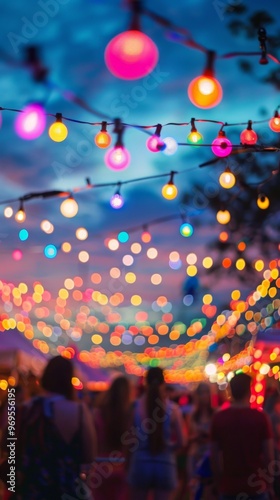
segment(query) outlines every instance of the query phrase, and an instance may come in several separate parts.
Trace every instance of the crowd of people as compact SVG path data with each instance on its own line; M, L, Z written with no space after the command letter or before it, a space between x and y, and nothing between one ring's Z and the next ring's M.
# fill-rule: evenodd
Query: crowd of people
M208 383L201 383L197 386L190 411L186 412L172 399L165 383L163 370L158 367L149 368L145 377L145 383L136 394L129 379L122 375L115 378L107 391L95 398L94 402L79 399L72 385L73 367L71 360L58 356L50 360L43 374L38 394L26 400L16 402L16 429L17 445L16 468L16 487L11 489L5 477L7 469L7 431L2 431L2 462L0 466L0 477L5 485L4 499L29 500L181 500L259 500L280 499L279 481L280 475L280 399L277 393L271 398L268 412L250 408L250 376L244 373L237 373L230 381L231 397L226 407L214 409L211 403L211 391Z

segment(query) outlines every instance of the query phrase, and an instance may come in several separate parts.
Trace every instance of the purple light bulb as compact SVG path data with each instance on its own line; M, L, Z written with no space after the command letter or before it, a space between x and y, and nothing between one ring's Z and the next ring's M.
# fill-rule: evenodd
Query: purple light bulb
M31 104L26 106L23 111L19 113L15 121L15 130L18 136L26 140L33 140L39 137L44 131L46 124L46 116L44 110L40 104Z

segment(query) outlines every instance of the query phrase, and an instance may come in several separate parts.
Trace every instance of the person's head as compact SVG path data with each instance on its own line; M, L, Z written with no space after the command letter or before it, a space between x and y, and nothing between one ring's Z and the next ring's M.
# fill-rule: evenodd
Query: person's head
M157 386L159 387L163 385L164 383L164 374L162 368L158 367L150 367L147 373L146 380L146 382L148 387L153 386Z
M210 407L211 405L211 394L209 385L206 383L200 383L196 389L195 394L196 405L199 407Z
M73 367L72 362L68 359L64 358L60 356L58 356L51 359L48 363L45 369L41 380L41 384L42 388L46 391L65 396L66 398L70 400L74 398L74 392L72 383L73 371Z
M104 395L100 402L100 407L103 421L105 425L106 435L106 443L103 444L108 447L107 451L114 450L119 450L123 447L122 438L127 430L131 415L131 402L130 397L131 393L130 388L130 381L124 376L117 376L113 381L111 385Z
M250 400L251 388L251 378L248 374L244 373L237 373L230 381L230 386L231 392L233 399L237 402L245 401L249 401Z
M128 406L130 402L130 383L127 377L123 376L117 376L113 381L108 391L108 399L111 401L112 405L121 406L124 408Z

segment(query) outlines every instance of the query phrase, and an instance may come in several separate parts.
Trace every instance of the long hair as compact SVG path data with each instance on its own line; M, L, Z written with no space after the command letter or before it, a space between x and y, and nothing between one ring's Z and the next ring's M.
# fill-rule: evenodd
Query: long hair
M74 373L72 362L68 359L64 358L60 356L56 356L49 361L45 369L41 379L41 385L44 390L65 396L67 399L72 400L74 399L74 391L72 383L73 371Z
M110 387L100 402L100 411L104 422L106 435L106 442L108 450L120 450L123 448L122 437L128 427L131 415L130 394L130 385L128 379L124 376L118 376L112 383Z
M156 454L162 452L165 447L163 429L163 423L166 414L164 404L160 389L164 382L164 377L163 370L159 367L153 367L148 370L146 381L147 382L146 401L147 406L146 409L148 419L152 422L153 428L149 434L149 449L152 454Z
M211 401L211 395L209 386L205 383L200 383L197 388L195 392L195 396L198 397L202 395L204 393L208 394L208 401L203 406L196 401L196 407L193 413L193 420L198 424L200 420L203 413L206 412L208 415L210 419L214 413L214 409L212 408Z

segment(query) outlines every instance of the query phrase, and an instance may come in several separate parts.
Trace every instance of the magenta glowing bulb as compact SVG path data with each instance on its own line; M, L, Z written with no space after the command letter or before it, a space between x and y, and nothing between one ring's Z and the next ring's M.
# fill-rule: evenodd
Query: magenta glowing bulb
M214 154L219 157L225 157L229 155L232 151L232 144L229 139L226 138L225 133L226 132L220 131L218 136L212 143L211 149Z
M111 198L110 201L110 205L111 203L112 208L116 209L120 209L124 204L124 200L123 198L119 193L115 193Z
M147 141L146 142L147 148L152 152L156 152L163 151L166 147L166 145L164 141L157 135L152 135L154 136L149 137Z
M128 167L130 162L130 154L127 149L122 146L114 146L116 147L112 148L106 153L105 158L105 162L108 168L112 169L117 171L122 170Z
M15 130L18 136L26 140L33 140L39 137L44 131L46 124L46 115L44 110L41 105L37 104L30 104L25 107L23 111L19 113L15 121Z
M116 36L110 41L105 50L105 62L110 72L116 77L127 80L132 80L142 78L152 72L158 61L159 56L157 47L149 37L140 31L136 30L128 30Z

